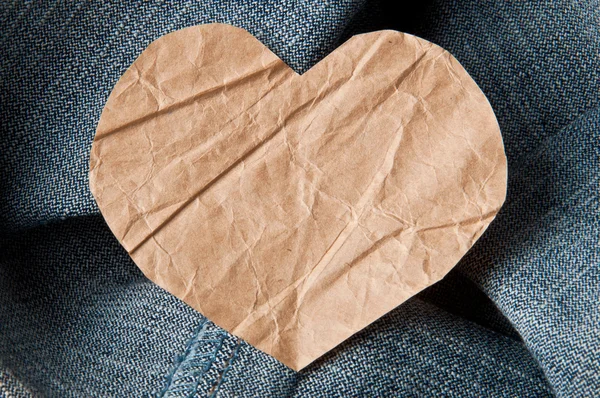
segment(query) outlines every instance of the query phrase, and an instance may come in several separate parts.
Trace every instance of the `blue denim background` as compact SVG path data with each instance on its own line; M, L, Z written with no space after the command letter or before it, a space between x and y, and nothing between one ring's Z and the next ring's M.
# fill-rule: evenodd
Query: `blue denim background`
M600 5L598 1L521 1L439 0L419 3L417 11L399 13L383 1L221 1L137 2L125 5L115 1L73 3L32 1L0 4L0 117L0 396L220 396L592 396L600 394ZM441 282L413 298L298 374L219 328L144 278L103 222L87 186L89 151L103 104L116 80L151 41L175 29L207 22L226 22L248 29L297 71L304 72L353 33L386 28L408 31L445 47L464 65L489 98L501 126L509 162L508 200L496 221L460 264Z

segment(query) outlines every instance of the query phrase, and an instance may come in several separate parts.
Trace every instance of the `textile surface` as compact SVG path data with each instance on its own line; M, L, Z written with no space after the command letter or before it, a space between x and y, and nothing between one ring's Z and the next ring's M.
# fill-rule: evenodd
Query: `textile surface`
M59 1L3 2L0 6L0 121L0 396L112 397L117 396L214 397L420 396L592 396L600 394L600 7L599 1L521 1L437 0L424 2L410 14L382 1L182 1L175 2ZM299 73L307 70L354 33L390 28L418 35L447 49L460 61L489 98L501 127L509 164L507 203L480 241L445 279L407 302L299 373L225 332L144 277L105 225L88 188L89 151L101 110L116 80L150 42L175 29L210 22L225 22L247 29Z

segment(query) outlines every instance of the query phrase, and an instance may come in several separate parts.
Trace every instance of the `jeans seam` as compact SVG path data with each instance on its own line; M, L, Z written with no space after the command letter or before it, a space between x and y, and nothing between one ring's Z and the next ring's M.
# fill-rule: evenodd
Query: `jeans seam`
M208 397L210 398L215 397L218 392L226 374L231 367L238 355L242 340L238 337L236 337L236 344L231 353L225 360L224 363L227 364L221 373L218 375L214 384L208 391Z
M209 324L208 318L200 322L194 333L190 339L183 354L175 364L172 369L166 377L166 385L159 396L163 397L168 393L172 386L176 372L184 366L187 362L194 363L196 359L192 358L189 358L193 349L202 338L206 328ZM221 349L222 345L221 343L208 359L208 365L204 367L203 371L195 379L200 380L206 371L214 362L216 358L216 353ZM196 381L194 388L196 392L198 383Z

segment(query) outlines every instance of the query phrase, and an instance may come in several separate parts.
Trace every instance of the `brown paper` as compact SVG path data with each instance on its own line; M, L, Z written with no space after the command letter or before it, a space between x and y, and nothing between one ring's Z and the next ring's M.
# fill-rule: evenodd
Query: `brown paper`
M220 23L187 28L167 35L152 43L118 81L102 113L91 154L90 187L109 226L146 276L224 328L297 371L446 274L483 233L504 202L507 176L506 161L499 128L487 99L459 63L446 50L416 37L394 31L381 31L353 37L301 77L246 31Z

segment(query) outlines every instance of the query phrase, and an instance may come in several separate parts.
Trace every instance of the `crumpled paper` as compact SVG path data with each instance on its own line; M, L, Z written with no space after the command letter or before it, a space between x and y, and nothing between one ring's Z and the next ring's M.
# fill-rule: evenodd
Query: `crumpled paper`
M381 31L355 36L303 75L298 75L247 31L227 25L213 24L187 28L162 37L148 47L118 81L103 110L91 152L90 187L110 228L147 277L222 327L297 371L426 287L441 279L473 245L496 215L505 199L507 170L500 130L488 100L463 68L447 51L422 39L395 31Z

